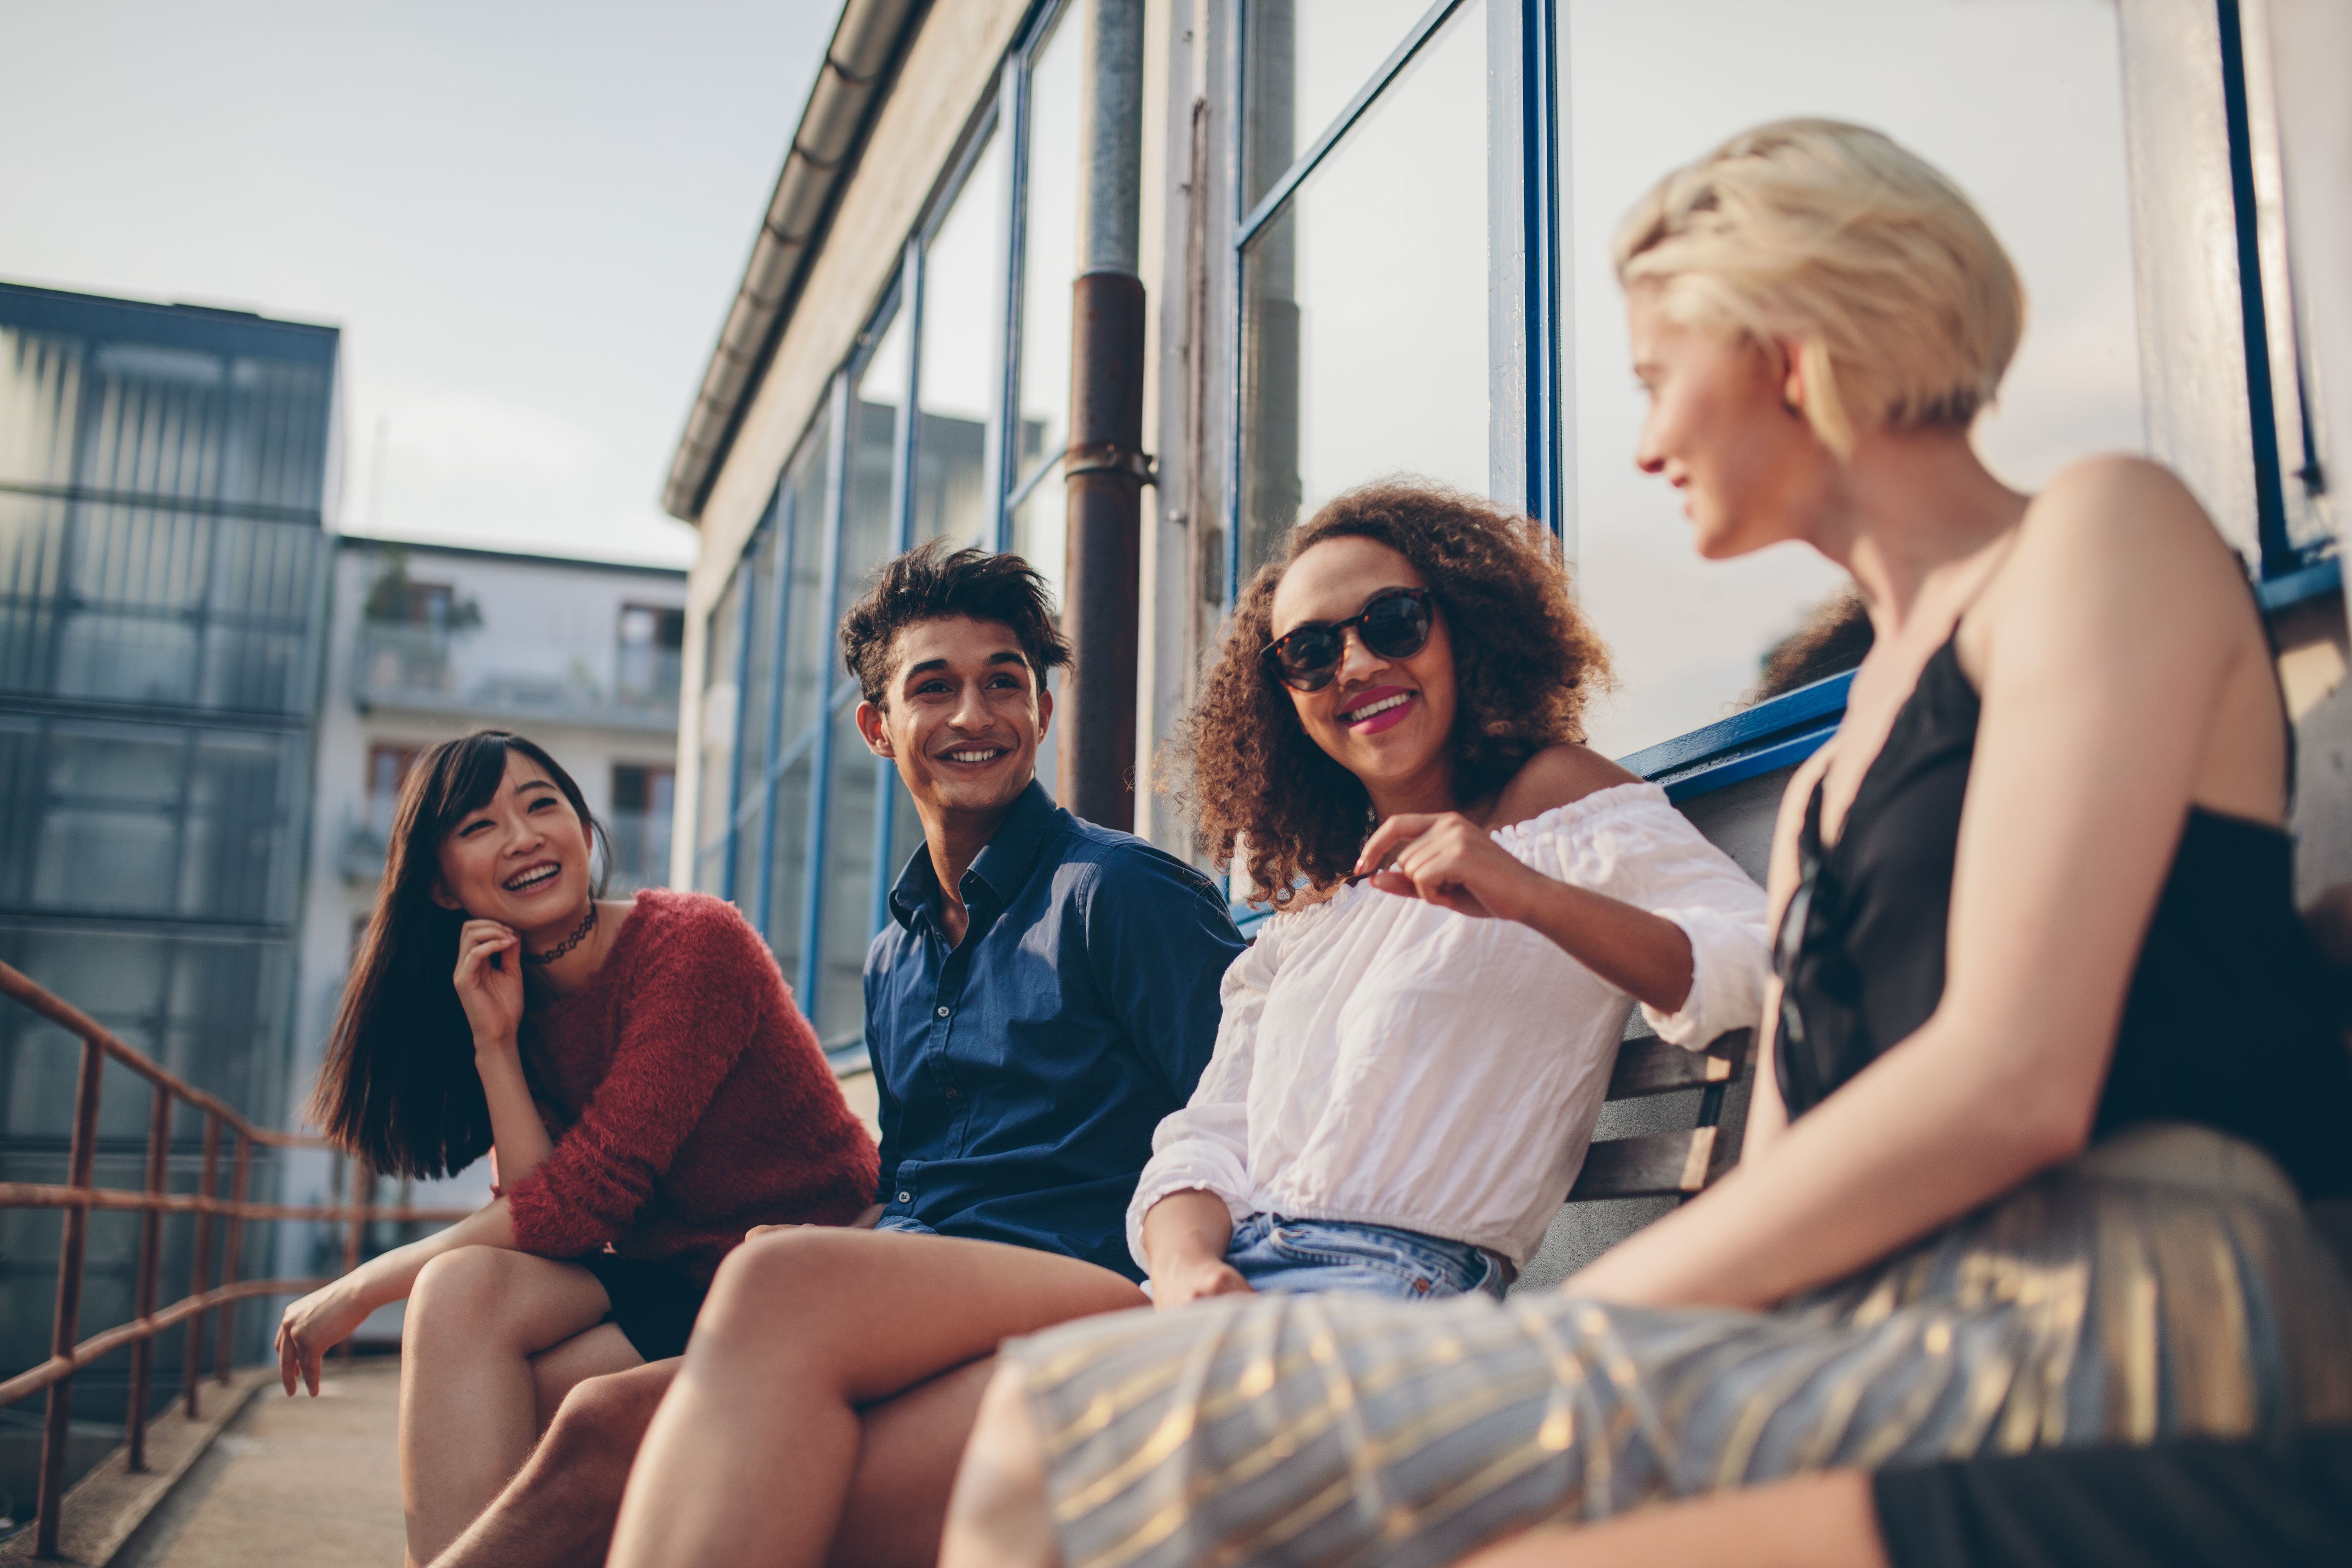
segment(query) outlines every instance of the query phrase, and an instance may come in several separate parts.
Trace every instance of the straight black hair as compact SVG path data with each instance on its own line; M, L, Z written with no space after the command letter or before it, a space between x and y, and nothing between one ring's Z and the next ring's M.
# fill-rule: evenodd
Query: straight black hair
M427 748L414 761L400 788L379 894L348 978L307 1114L331 1142L380 1172L421 1178L453 1173L478 1160L493 1143L489 1115L474 1059L472 1033L454 984L458 933L468 916L434 902L442 843L464 817L490 801L504 778L509 752L519 753L541 768L578 816L592 849L604 839L608 868L611 847L574 780L544 749L518 734L488 729Z

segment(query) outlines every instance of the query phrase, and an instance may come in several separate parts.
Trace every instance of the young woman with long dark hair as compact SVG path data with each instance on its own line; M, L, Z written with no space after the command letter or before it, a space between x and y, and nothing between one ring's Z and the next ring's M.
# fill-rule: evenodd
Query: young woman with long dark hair
M599 828L573 779L544 750L519 735L485 731L425 750L403 783L382 888L330 1039L310 1115L341 1147L382 1173L448 1174L491 1152L499 1187L494 1201L454 1227L385 1254L288 1308L277 1338L284 1384L318 1389L320 1358L382 1305L404 1300L401 1452L411 1563L428 1563L461 1531L521 1464L567 1391L584 1378L679 1354L719 1258L754 1225L852 1222L871 1199L878 1162L764 945L732 906L706 895L650 889L626 903L598 899L593 862Z

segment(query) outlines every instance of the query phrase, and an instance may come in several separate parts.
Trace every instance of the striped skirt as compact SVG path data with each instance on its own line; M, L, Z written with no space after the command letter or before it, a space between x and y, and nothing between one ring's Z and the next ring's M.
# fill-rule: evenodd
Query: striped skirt
M1620 1307L1554 1293L1422 1304L1341 1295L1220 1298L1170 1313L1129 1312L1083 1321L1004 1347L1025 1379L1066 1568L1213 1568L1245 1563L1438 1568L1486 1541L1540 1521L1599 1519L1643 1503L1832 1467L1876 1467L2074 1444L2277 1431L2352 1417L2352 1295L2276 1166L2252 1147L2200 1129L2159 1126L2116 1137L1847 1281L1767 1311Z

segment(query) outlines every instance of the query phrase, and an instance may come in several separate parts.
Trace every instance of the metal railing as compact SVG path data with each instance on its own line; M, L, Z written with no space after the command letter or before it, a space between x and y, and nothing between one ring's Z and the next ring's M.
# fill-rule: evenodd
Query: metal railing
M354 1163L348 1203L324 1206L247 1202L254 1148L325 1149L326 1141L255 1126L224 1101L191 1085L125 1044L92 1018L5 963L0 963L0 994L80 1038L81 1057L66 1184L0 1182L0 1208L55 1208L64 1210L51 1355L44 1362L0 1384L0 1408L46 1390L48 1395L37 1489L37 1554L51 1558L58 1550L73 1374L127 1345L132 1353L126 1441L128 1468L143 1471L154 1336L183 1322L188 1326L183 1394L188 1416L197 1416L207 1315L250 1298L308 1293L328 1279L240 1279L246 1220L329 1220L346 1224L341 1273L357 1268L366 1226L373 1222L447 1223L470 1211L378 1206L373 1203L373 1175L363 1161ZM77 1342L90 1210L131 1210L142 1213L132 1320ZM92 1182L104 1064L110 1056L153 1086L143 1190L94 1187ZM164 1215L191 1214L195 1224L189 1295L167 1307L156 1308ZM175 1100L202 1113L205 1127L201 1174L194 1194L166 1192L171 1127ZM235 1313L222 1310L213 1361L218 1383L229 1383ZM234 1142L229 1196L219 1196L223 1131ZM215 1219L226 1219L224 1245L215 1249Z

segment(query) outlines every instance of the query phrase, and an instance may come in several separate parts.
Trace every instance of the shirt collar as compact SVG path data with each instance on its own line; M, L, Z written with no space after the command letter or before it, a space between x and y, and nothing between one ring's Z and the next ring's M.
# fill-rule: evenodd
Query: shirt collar
M967 871L967 881L977 877L1001 904L1009 902L1034 868L1045 836L1058 809L1041 782L1033 777ZM918 913L935 909L940 890L928 846L919 847L895 884L888 900L893 916L902 927L913 932Z

